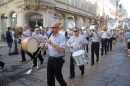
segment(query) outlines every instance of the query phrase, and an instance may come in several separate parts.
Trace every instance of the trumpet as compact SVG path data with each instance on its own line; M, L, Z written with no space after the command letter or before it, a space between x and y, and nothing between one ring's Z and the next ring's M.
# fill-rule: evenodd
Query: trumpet
M95 29L92 29L92 32L95 32Z

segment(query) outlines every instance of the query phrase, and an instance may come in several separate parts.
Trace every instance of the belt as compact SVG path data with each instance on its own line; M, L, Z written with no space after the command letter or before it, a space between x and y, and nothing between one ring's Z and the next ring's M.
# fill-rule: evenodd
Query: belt
M98 42L91 42L94 43L100 43Z
M50 59L62 59L63 56L57 57L49 56Z

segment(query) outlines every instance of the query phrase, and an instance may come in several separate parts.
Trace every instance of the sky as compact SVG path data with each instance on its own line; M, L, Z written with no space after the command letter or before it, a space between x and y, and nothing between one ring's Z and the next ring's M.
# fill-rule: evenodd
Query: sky
M130 0L120 0L120 4L119 2L120 5L122 3L127 12L129 17L130 17Z

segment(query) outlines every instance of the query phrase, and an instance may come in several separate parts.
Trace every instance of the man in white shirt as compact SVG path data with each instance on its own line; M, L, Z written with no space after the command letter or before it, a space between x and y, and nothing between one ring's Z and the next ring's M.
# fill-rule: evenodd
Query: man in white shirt
M97 63L99 60L99 48L101 35L101 31L98 30L98 24L93 24L95 28L96 29L94 29L90 32L89 36L92 37L91 51L91 65L94 65L94 53L95 53L97 58L96 61Z
M107 27L105 25L103 29L101 32L101 55L103 55L104 49L105 47L105 54L107 54L107 38L109 37L109 33L107 31Z
M30 37L30 31L28 29L28 25L26 23L24 26L23 33L21 38L22 40L26 37ZM21 63L22 62L26 61L25 54L25 53L21 48L21 53L22 59ZM30 53L26 53L31 57L31 61L33 59L33 55Z
M59 33L63 34L65 37L65 31L63 30L63 26L60 26Z

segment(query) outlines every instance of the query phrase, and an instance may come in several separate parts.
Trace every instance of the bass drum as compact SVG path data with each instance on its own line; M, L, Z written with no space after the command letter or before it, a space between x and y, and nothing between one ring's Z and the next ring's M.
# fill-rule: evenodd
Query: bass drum
M21 42L21 49L26 52L33 53L37 51L38 47L38 42L36 38L32 37L25 37Z

